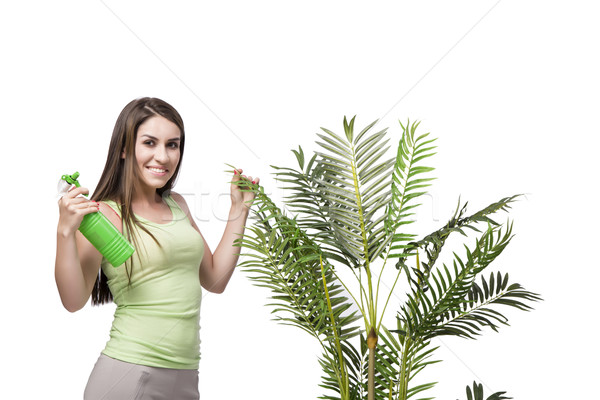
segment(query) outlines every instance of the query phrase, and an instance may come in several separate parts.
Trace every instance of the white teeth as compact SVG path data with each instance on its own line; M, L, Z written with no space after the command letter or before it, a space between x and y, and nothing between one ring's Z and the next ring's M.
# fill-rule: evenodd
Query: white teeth
M155 168L149 167L148 169L154 172L161 173L167 172L165 171L167 170Z

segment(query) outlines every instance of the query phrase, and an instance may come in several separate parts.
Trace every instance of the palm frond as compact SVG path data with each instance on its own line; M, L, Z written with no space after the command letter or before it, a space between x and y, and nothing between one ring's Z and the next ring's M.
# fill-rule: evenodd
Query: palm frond
M376 122L371 123L354 137L354 118L349 122L344 118L345 139L328 129L321 128L323 132L317 135L323 140L317 142L324 150L316 152L318 167L321 176L313 178L323 201L323 210L334 234L329 239L331 246L341 248L352 257L353 266L357 267L369 262L378 256L391 240L384 228L385 217L380 215L390 201L390 179L389 172L393 164L393 159L381 160L389 148L387 139L385 139L386 129L370 135L370 130Z
M455 232L459 232L464 236L468 235L464 232L467 228L476 232L481 232L477 227L477 223L484 223L496 226L500 225L488 216L499 211L507 211L512 207L509 205L522 195L518 194L497 201L469 216L464 217L467 207L468 201L461 207L459 198L457 207L454 214L446 224L441 228L427 235L422 239L418 241L409 243L407 246L403 247L404 252L390 255L390 257L400 257L399 263L403 263L408 256L413 255L417 249L424 249L428 256L428 260L429 267L432 267L437 259L445 242L449 235Z
M348 379L347 386L343 389L348 391L345 397L349 400L363 400L363 395L361 375L363 363L365 362L364 355L359 354L355 347L347 341L342 341L342 350L344 355L348 373ZM330 355L336 349L329 349L329 351L324 353L319 359L319 363L324 373L320 386L330 392L319 397L320 399L329 400L341 400L343 398L339 380L339 361Z
M512 238L512 225L508 225L504 232L499 228L488 225L488 230L477 240L472 251L465 245L467 261L463 261L458 255L454 254L453 269L448 268L444 263L443 268L439 268L428 277L421 275L420 279L427 279L424 283L413 282L412 289L398 316L409 337L424 340L443 335L453 335L470 338L478 334L479 325L497 327L492 321L500 321L504 318L487 307L492 304L504 304L523 309L526 305L522 301L534 301L538 299L537 295L522 290L521 286L508 286L508 278L501 280L499 293L495 284L493 292L488 284L484 279L483 290L474 284L476 276L501 254ZM497 317L489 320L492 315Z
M393 249L402 249L402 253L392 254L389 257L399 257L396 266L405 270L407 278L414 284L425 284L439 256L448 237L454 232L458 232L464 236L467 236L466 230L468 229L476 232L481 232L477 225L481 223L485 223L495 227L500 225L488 216L499 211L506 211L511 208L510 204L521 195L514 195L502 199L493 203L469 216L464 216L468 202L461 207L460 198L457 207L453 215L445 226L427 235L422 240L409 242L411 238L407 236L393 239L396 242L401 242L406 244L392 246ZM425 254L427 261L420 262L417 269L411 269L406 265L406 261L409 256L415 255L419 251ZM428 287L422 288L426 291Z
M461 306L461 310L457 312L453 312L451 318L443 323L445 325L450 325L464 321L472 321L480 326L488 326L496 332L499 326L495 324L497 323L508 325L508 319L503 315L497 311L488 307L495 305L504 305L516 308L522 311L529 311L534 308L524 301L533 302L543 300L538 294L526 290L518 283L509 284L509 277L508 273L502 275L499 271L495 274L491 272L488 280L481 276L481 286L474 282L465 302Z
M434 178L420 178L419 176L435 169L419 165L420 161L434 155L435 146L431 144L437 139L425 140L430 133L423 134L415 138L416 130L420 123L416 122L410 125L410 120L405 127L401 122L400 124L403 130L402 136L398 146L393 172L391 189L392 199L387 208L386 229L394 233L399 226L413 222L409 217L414 215L413 210L421 204L413 204L415 199L426 193L421 190L427 187Z
M298 150L292 150L297 160L300 169L287 168L272 166L276 171L276 179L283 184L282 189L291 194L284 196L284 200L289 209L300 216L297 220L298 226L304 230L310 238L319 244L323 253L328 259L337 261L345 265L351 265L353 257L348 251L337 246L330 246L331 239L334 235L332 226L329 222L326 211L329 207L330 201L316 188L320 185L316 182L322 178L322 170L316 162L317 154L312 157L305 166L305 158L303 149L300 145Z
M321 341L329 341L334 335L331 322L327 320L327 298L323 284L320 258L325 259L318 246L298 226L295 220L284 215L262 190L254 201L257 206L255 213L257 221L247 228L250 233L235 242L237 246L253 250L246 255L247 259L238 265L248 273L254 285L268 288L273 292L271 306L278 322L295 326L307 332ZM352 324L361 317L354 312L349 312L350 303L331 268L325 271L327 282L327 288L339 337L345 340L358 334L358 328Z
M287 217L262 190L258 190L255 200L256 208L254 215L255 223L247 228L249 233L236 241L236 245L251 250L247 259L239 264L255 285L268 288L272 291L271 302L267 305L272 307L275 318L281 324L295 326L315 337L323 347L324 355L320 362L326 374L325 386L341 394L343 400L348 400L349 384L348 370L351 376L356 376L358 372L346 361L358 358L353 354L354 348L346 343L360 332L354 322L362 316L349 310L351 305L331 266L318 246L298 225L296 219Z
M467 400L484 400L484 396L483 388L482 384L478 384L475 382L473 382L473 390L467 385L466 390ZM489 396L485 400L505 400L512 399L512 397L507 397L503 395L507 392L497 392Z

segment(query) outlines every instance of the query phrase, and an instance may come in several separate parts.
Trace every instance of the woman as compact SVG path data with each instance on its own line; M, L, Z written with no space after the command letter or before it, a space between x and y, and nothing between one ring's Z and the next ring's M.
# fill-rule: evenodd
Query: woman
M82 187L73 189L60 199L55 276L62 303L67 310L74 312L84 307L91 295L93 306L114 300L117 305L109 340L94 367L85 390L84 399L198 399L199 329L199 315L202 287L210 292L223 293L238 261L238 248L233 246L234 240L242 235L254 193L245 190L260 180L244 176L241 169L235 170L231 186L231 208L224 235L213 254L194 221L183 197L171 191L179 171L185 142L183 121L177 111L164 101L154 98L141 98L131 102L123 109L115 125L104 170L91 201L81 196L89 191ZM134 245L136 252L124 265L115 267L109 264L78 230L84 215L101 211Z

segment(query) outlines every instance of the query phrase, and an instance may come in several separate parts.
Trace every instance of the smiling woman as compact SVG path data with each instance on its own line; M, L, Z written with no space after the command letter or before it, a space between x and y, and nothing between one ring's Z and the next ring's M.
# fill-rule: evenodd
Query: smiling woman
M113 301L117 304L109 340L91 373L84 395L84 399L198 399L199 336L200 305L203 288L214 293L223 293L238 261L237 248L233 246L234 240L244 233L244 227L254 195L252 191L244 190L258 184L259 180L244 176L241 169L234 170L231 186L231 209L224 235L213 254L190 214L189 209L183 197L172 191L181 163L185 141L184 125L179 113L167 103L155 98L143 98L132 101L124 108L116 122L104 170L91 201L81 197L88 189L75 188L60 199L55 272L56 282L64 307L71 312L81 309L91 296L93 306ZM83 215L102 211L134 245L136 252L123 267L114 268L78 231Z
M135 145L135 155L138 168L137 170L141 172L140 177L139 186L137 189L138 194L145 193L145 198L151 198L156 191L156 187L163 187L169 180L178 166L181 156L180 148L181 138L183 129L176 124L161 116L155 116L150 118L140 125ZM125 153L121 156L125 159Z

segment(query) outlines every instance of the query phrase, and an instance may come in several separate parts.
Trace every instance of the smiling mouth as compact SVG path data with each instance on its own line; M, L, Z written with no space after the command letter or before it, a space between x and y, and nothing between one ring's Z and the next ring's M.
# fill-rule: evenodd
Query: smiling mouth
M160 168L154 167L148 167L146 168L152 172L159 174L163 174L167 172L169 170Z

